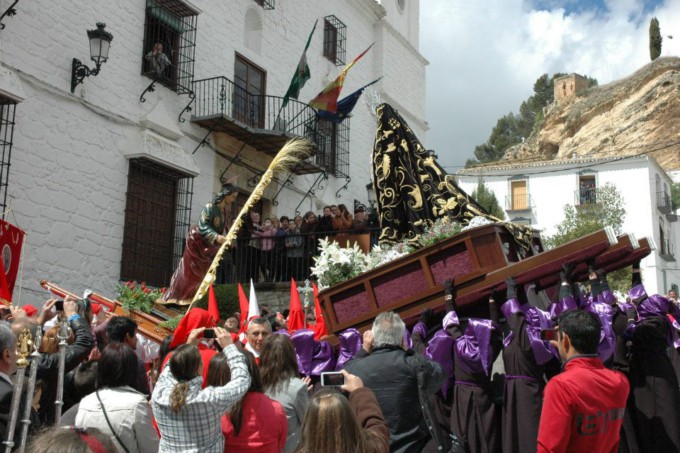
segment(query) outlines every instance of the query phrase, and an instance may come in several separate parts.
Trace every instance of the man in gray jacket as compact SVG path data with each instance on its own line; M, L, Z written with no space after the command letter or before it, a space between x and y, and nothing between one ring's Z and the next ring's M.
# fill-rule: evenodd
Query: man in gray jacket
M361 378L365 386L373 390L389 425L390 433L390 451L400 453L421 452L432 436L430 428L434 425L430 404L422 404L432 396L442 384L444 377L439 364L428 360L413 351L404 347L404 338L405 326L399 315L393 312L385 312L377 316L370 331L364 333L364 346L344 367L348 372Z

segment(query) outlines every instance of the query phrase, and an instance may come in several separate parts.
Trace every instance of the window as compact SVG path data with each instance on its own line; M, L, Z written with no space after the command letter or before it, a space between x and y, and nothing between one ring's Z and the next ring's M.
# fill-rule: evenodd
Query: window
M324 18L324 33L323 56L327 58L337 66L344 65L346 56L345 48L346 36L346 26L336 17L331 15Z
M579 205L590 204L594 204L597 202L596 191L596 180L594 175L580 175L579 178Z
M156 80L170 89L180 94L190 93L191 89L191 83L193 79L197 12L179 0L147 0L142 69L142 74Z
M257 128L263 128L264 124L264 105L266 82L266 74L264 70L256 66L246 59L237 54L235 62L234 79L233 108L233 118L249 126Z
M511 210L525 210L529 207L528 203L527 180L517 180L515 181L511 181Z
M185 237L189 227L193 186L193 178L145 159L130 159L126 204L122 257L121 264L121 280L141 280L152 286L162 287L168 285L171 277L183 254Z
M336 177L349 177L349 117L340 123L336 123L326 120L317 120L315 139L313 140L317 145L317 154L316 156L317 164Z
M256 3L261 6L265 10L274 10L275 8L275 0L255 0Z
M16 102L0 96L0 190L0 209L2 209L2 217L4 220L7 209L7 196L8 180L13 140L13 132L15 121L15 112Z

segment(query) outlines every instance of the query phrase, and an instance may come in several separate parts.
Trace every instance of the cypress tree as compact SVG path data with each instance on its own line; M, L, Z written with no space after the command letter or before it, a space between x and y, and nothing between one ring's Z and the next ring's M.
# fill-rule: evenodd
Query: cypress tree
M662 43L662 39L660 31L659 23L656 17L655 17L650 20L649 35L649 39L650 57L652 61L658 58L661 54Z

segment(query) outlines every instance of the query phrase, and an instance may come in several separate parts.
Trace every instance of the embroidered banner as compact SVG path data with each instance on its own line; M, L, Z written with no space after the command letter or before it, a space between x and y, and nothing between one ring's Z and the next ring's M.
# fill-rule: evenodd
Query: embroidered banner
M14 289L19 268L21 256L21 251L26 232L3 220L0 220L0 256L4 269L5 279L7 284L7 288L10 298L9 303Z

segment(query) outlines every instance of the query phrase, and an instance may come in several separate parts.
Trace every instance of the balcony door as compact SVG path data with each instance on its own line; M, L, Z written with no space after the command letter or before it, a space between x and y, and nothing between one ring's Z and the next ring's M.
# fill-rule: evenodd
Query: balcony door
M512 210L524 210L528 209L527 182L526 180L511 181L512 208Z
M258 128L264 128L264 101L266 77L266 72L243 57L237 54L235 61L234 79L233 108L233 118L251 127Z

